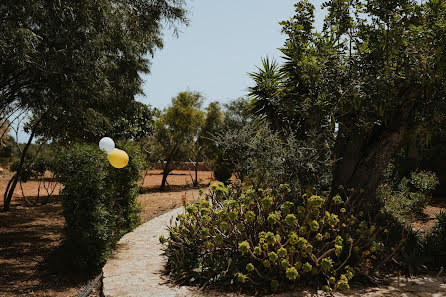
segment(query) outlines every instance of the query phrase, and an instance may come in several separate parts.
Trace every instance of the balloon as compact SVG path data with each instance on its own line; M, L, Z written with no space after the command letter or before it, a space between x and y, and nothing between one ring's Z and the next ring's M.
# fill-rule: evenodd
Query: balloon
M99 145L100 149L108 153L108 154L112 152L115 148L115 144L113 140L112 139L108 137L104 137L99 141Z
M128 163L129 162L129 158L128 154L124 151L119 149L114 149L108 156L109 161L112 166L116 168L121 168L125 167Z

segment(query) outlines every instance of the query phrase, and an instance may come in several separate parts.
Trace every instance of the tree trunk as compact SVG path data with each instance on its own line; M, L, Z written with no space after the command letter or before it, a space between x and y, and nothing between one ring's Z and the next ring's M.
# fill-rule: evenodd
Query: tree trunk
M414 106L415 99L419 97L422 91L420 87L412 87L401 91L404 98L402 106L396 110L391 120L387 125L377 126L367 133L362 133L358 131L352 131L348 128L340 126L334 149L336 162L334 168L333 174L332 191L333 195L338 193L340 184L346 188L363 189L364 193L360 198L372 204L376 202L376 190L382 173L393 157L407 141L409 118Z
M160 187L160 191L164 191L166 186L167 180L167 178L170 172L172 171L170 167L171 167L171 163L172 161L171 159L167 159L165 164L163 164L163 173L162 182Z
M167 179L169 173L167 171L163 170L163 174L161 186L160 187L160 191L164 191L165 189L165 187Z
M201 153L204 148L203 146L201 147L200 147L195 157L194 165L195 175L195 180L193 182L194 186L198 186L199 185L198 176L198 171L199 161L201 154Z
M160 187L160 190L163 191L165 190L165 186L167 182L167 178L169 174L172 170L171 168L171 164L174 162L174 158L177 152L178 144L175 144L170 152L166 158L166 162L167 163L163 164L163 174L162 183Z
M195 175L194 186L198 186L199 182L198 184L198 161L195 161Z
M32 131L32 132L27 143L24 148L22 152L21 157L17 171L13 176L9 182L4 194L4 202L3 211L8 211L10 207L10 203L12 199L13 194L18 182L20 179L22 172L26 154L31 144L32 140L34 137L34 131Z

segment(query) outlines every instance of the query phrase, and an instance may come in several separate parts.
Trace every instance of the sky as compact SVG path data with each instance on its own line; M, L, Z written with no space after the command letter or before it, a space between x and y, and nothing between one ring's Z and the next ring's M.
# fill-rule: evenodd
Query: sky
M156 52L152 60L151 73L147 75L141 75L144 81L143 88L145 95L138 96L137 100L157 108L161 109L169 105L171 101L179 92L187 90L200 92L205 97L205 105L213 101L224 103L247 94L247 88L253 84L247 72L254 72L261 63L261 59L267 57L281 61L281 54L278 49L283 45L286 38L281 32L280 21L286 20L294 15L294 5L296 1L290 0L189 0L187 4L188 15L190 26L180 26L180 33L178 37L173 36L172 30L165 29L164 47ZM320 7L322 0L311 0L316 8L316 18L317 28L322 24L322 18Z
M286 20L293 16L295 12L294 5L298 0L186 0L186 7L190 22L189 26L179 26L179 36L174 36L172 29L164 28L164 47L156 51L154 56L151 60L151 74L142 74L144 95L139 95L136 99L159 109L164 109L179 92L187 90L200 92L205 98L204 105L214 101L225 103L243 96L247 95L247 88L253 84L247 73L256 71L256 67L261 65L261 59L267 57L281 61L281 54L278 48L282 47L286 38L281 32L280 21ZM316 8L315 14L316 28L320 29L323 17L320 7L323 0L309 0ZM19 132L19 142L26 142L29 136L23 131Z

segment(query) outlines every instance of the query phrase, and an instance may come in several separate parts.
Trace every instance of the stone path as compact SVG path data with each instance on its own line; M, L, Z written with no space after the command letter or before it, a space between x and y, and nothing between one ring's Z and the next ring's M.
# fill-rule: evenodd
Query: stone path
M105 297L208 297L239 297L243 295L233 294L223 294L213 291L201 291L194 287L180 287L169 284L165 276L161 273L165 260L162 254L162 247L158 239L160 235L168 236L167 227L176 216L183 211L183 208L178 208L141 225L132 232L126 235L119 241L117 250L103 268L103 293ZM446 297L446 278L421 277L414 279L400 279L394 278L390 286L354 289L345 294L335 294L335 296L351 296L374 297L382 296L425 297ZM304 297L315 296L307 291L301 291L286 294L274 295L270 297L288 297L295 296Z

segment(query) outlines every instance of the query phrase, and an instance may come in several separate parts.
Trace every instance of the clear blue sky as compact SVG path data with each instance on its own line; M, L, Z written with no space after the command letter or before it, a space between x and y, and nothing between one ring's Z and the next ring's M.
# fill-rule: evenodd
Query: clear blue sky
M186 90L197 91L204 95L206 104L212 101L224 102L246 95L247 89L252 83L247 73L256 70L256 66L260 65L261 59L266 56L280 60L280 52L276 49L283 45L285 38L281 33L280 21L288 19L294 14L294 5L296 1L290 0L188 0L187 7L189 12L190 26L180 26L182 33L177 37L172 36L172 31L166 30L164 48L156 52L152 61L151 74L143 75L145 96L139 96L138 100L158 108L163 108L170 104L171 100L178 92ZM319 28L322 20L320 9L321 0L311 0L316 8L316 19Z

